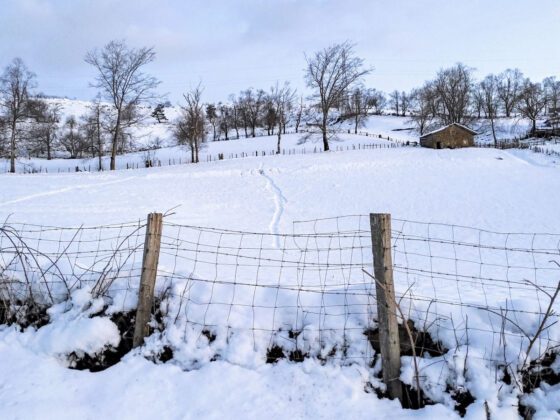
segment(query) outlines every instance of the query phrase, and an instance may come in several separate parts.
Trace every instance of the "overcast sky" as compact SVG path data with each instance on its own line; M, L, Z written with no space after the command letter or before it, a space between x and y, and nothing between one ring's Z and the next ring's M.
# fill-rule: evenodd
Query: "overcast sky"
M13 57L20 56L37 75L40 90L48 94L90 99L95 93L88 85L94 73L83 60L86 51L102 46L112 39L125 39L132 46L154 46L157 59L148 70L162 81L161 90L175 103L182 93L201 81L205 88L204 94L207 101L225 100L229 94L250 86L267 89L277 81L289 81L302 92L305 55L333 43L348 40L356 43L356 51L374 70L367 80L368 85L385 91L410 89L433 77L438 69L460 61L475 68L479 77L511 67L517 67L536 81L550 75L560 76L560 1L556 0L284 0L180 1L176 0L0 0L0 64L3 68Z

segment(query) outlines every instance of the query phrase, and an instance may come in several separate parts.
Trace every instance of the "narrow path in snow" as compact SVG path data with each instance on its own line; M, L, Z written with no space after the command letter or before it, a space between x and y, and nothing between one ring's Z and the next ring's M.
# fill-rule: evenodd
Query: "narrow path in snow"
M267 174L263 168L262 162L259 169L259 174L265 178L267 182L266 186L268 190L272 192L274 196L275 210L271 221L269 225L269 230L271 234L275 235L279 235L279 223L281 218L284 211L284 205L287 201L282 192L282 191L274 181L271 176ZM274 235L273 240L273 246L277 248L281 246L279 237Z
M127 177L129 178L119 179L114 181L110 181L102 183L97 183L93 182L89 184L83 184L66 187L50 191L34 194L18 198L13 200L0 203L0 207L3 206L17 203L43 197L54 195L71 191L83 188L87 188L105 186L125 182L130 180L137 179L134 177Z

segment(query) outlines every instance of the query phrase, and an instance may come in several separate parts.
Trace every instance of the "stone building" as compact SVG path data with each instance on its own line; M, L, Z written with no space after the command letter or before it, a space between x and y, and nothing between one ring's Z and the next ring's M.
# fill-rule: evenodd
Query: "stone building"
M470 147L474 146L474 136L478 133L463 125L456 123L454 123L437 130L427 133L420 137L420 146L436 149Z

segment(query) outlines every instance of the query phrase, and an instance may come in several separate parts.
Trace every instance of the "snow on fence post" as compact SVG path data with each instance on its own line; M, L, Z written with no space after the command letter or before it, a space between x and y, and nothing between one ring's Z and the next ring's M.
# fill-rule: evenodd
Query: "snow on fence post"
M373 255L374 259L374 274L376 285L379 336L382 361L383 380L387 387L389 398L397 398L402 401L402 385L400 381L400 344L398 328L396 301L394 287L391 248L391 214L370 214L370 223Z
M151 317L151 310L153 303L157 270L160 250L160 246L162 231L162 213L149 213L147 220L146 233L144 247L140 286L138 300L133 341L133 347L137 347L143 344L144 338L149 334L149 328L148 324Z

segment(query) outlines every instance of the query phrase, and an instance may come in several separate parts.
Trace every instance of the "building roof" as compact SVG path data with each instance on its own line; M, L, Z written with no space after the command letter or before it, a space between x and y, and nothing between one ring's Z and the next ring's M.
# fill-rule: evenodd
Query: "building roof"
M436 133L443 131L452 126L456 126L474 135L475 135L479 134L477 132L461 124L457 123L453 123L451 124L443 127L432 131L421 136L420 139L422 139Z

